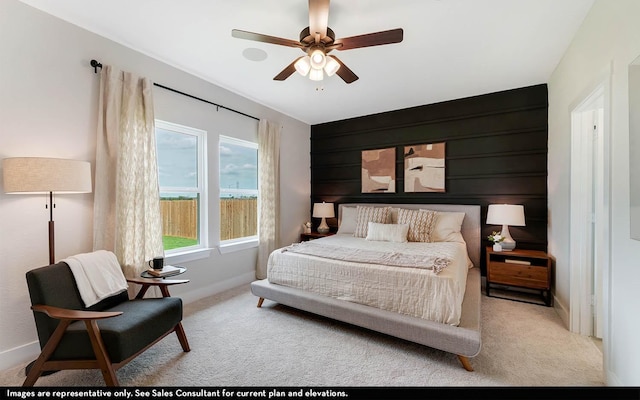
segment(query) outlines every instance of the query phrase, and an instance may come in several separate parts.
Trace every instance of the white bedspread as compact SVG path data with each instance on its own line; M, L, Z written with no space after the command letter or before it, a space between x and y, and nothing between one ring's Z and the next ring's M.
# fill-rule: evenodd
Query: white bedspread
M433 251L452 255L451 263L438 274L429 269L393 266L338 260L312 255L300 254L279 249L270 254L267 269L267 279L273 283L293 287L352 302L452 325L458 325L460 321L461 307L464 295L468 268L468 257L465 243L454 242L420 243L414 242L402 243L370 241L347 234L339 234L315 240L328 245L387 252L398 252L415 255L426 254Z

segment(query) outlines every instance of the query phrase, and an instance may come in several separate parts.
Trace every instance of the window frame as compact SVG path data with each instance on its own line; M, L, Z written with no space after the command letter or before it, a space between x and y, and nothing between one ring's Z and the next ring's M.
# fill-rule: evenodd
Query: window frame
M195 137L196 138L197 162L197 185L196 189L189 187L161 186L159 181L159 193L195 193L199 196L198 213L198 231L199 243L195 245L178 248L164 251L166 260L171 263L176 263L209 257L210 253L208 230L208 194L207 183L208 179L207 174L208 171L206 154L207 150L207 131L200 129L157 119L155 121L155 128Z
M257 200L257 206L258 224L259 222L259 202L260 198L259 185L259 181L256 182L257 189L223 189L221 183L221 177L222 169L220 163L222 158L220 152L220 146L224 143L228 143L249 148L255 149L258 156L259 144L256 142L225 135L219 135L218 152L218 162L219 166L218 179L218 203L219 205L223 194L227 193L232 194L236 193L243 194L252 194L256 196ZM257 247L259 242L259 232L254 235L231 239L223 240L219 237L222 231L221 226L221 219L218 224L219 242L219 252L224 253L255 247ZM256 179L259 180L259 162L256 162ZM258 161L258 157L255 159Z

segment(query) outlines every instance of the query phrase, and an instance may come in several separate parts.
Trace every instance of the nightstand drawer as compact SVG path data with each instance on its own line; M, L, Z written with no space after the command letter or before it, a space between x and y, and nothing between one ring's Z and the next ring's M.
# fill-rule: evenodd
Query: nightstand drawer
M517 264L498 262L493 261L488 271L488 278L490 282L495 283L509 285L519 286L536 289L549 289L548 275L548 271L547 267L521 265Z

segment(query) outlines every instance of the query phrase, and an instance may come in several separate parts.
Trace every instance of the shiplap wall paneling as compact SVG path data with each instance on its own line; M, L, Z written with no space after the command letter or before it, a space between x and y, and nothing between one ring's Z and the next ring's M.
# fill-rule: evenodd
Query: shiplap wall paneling
M548 112L547 85L541 84L532 86L350 119L311 126L311 203L324 201L337 203L356 202L415 203L480 204L484 221L488 204L495 203L524 204L527 227L511 227L510 231L521 248L547 250L547 116ZM439 142L446 142L445 193L404 193L404 146ZM396 146L396 193L361 193L361 154L363 150L379 149ZM501 227L484 225L482 231L484 237ZM334 217L327 222L335 229L338 221Z

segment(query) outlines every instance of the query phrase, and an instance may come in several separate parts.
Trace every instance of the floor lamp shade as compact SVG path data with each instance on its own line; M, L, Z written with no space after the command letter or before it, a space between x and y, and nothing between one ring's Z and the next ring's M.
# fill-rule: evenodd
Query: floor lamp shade
M85 161L50 158L25 157L3 159L3 167L4 189L5 193L21 193L25 194L34 193L88 193L92 191L91 172L90 163Z
M92 191L91 172L90 162L52 158L30 157L17 157L3 159L3 172L4 192L10 194L29 194L48 193L50 218L49 223L49 264L55 263L54 227L53 214L53 194L78 193L88 193Z
M329 233L329 227L326 222L326 218L332 218L335 216L334 207L334 203L328 203L322 202L324 203L314 203L313 211L312 216L315 218L322 218L321 224L318 228L318 233Z

